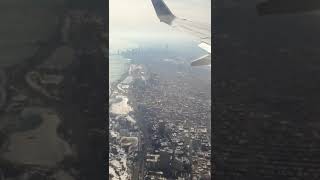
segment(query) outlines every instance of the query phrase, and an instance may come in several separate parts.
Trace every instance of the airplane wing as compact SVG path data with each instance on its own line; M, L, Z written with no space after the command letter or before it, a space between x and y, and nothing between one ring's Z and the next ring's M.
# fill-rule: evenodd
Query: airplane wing
M197 37L200 41L199 47L203 49L208 52L208 54L195 60L191 63L192 66L209 65L211 64L211 27L208 25L203 24L190 21L189 20L176 17L170 10L164 2L163 0L151 0L157 15L160 20L160 22L163 22L169 25L182 31L187 32L192 35Z
M283 14L300 13L309 12L320 9L320 1L318 0L270 0L263 2L259 3L256 7L257 7L258 14L261 16L275 14Z
M205 55L195 60L191 63L192 66L196 66L209 65L211 64L211 54L206 54L208 55Z

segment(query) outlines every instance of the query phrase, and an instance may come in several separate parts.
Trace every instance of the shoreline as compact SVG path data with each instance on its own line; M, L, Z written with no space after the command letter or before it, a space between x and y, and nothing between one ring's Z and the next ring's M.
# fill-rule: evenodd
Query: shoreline
M130 115L130 114L133 110L132 106L127 102L131 102L130 101L128 97L128 92L127 92L119 86L124 85L128 85L130 89L130 86L131 82L127 83L123 82L130 76L131 67L133 63L130 58L130 61L128 61L128 66L126 70L121 76L119 79L111 83L110 82L109 91L109 113L118 116ZM124 58L128 60L129 60L129 58L123 57Z
M130 65L131 67L132 62L129 61L128 63L128 67L126 71L125 70L125 74L124 72L119 79L111 83L109 83L109 99L113 96L114 90L118 89L117 86L126 79L129 75ZM122 56L124 58L128 60L130 59Z
M120 79L114 82L109 85L109 89L111 90L111 94L109 95L109 99L112 95L114 94L112 94L114 90L118 89L117 86L124 80L129 76L129 67L127 71L127 72L124 73L121 77L122 78L118 78Z
M124 118L128 121L135 124L136 121L134 119L131 115L133 109L129 102L128 91L131 85L125 82L128 77L130 77L130 70L133 63L132 61L128 61L128 67L118 80L110 83L109 92L109 115L110 113L109 120L110 122L114 121L118 121ZM127 164L128 158L128 154L124 153L121 155L117 155L117 158L112 158L108 160L110 165L109 168L109 176L111 172L111 174L121 179L127 179L132 177L132 171L131 166ZM112 132L117 132L119 137L124 138L118 131L114 131L114 129L108 129ZM120 148L118 151L122 151L121 144L116 144L113 146ZM125 90L120 87L123 85L128 85L128 89ZM122 166L124 169L122 170L118 169ZM110 158L110 151L109 156ZM113 179L115 178L110 178Z

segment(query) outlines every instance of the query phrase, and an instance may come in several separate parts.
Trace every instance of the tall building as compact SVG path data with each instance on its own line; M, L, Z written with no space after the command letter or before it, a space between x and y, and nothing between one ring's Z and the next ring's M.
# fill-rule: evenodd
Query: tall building
M165 133L165 122L163 120L159 120L159 133L161 137L164 137Z
M170 163L171 157L169 153L170 152L164 151L160 151L159 155L160 154L159 168L166 174L168 174L170 170Z

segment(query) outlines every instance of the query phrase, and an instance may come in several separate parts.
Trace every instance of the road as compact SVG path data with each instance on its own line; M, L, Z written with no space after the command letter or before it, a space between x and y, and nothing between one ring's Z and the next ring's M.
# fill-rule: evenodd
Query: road
M138 112L138 110L136 110L137 112L136 117L138 126L142 132L144 138L141 138L141 150L138 155L137 158L136 167L133 173L133 180L143 180L145 175L145 158L147 153L147 149L151 147L151 141L150 137L151 137L148 131L148 126L147 128L148 121L147 123L145 118L144 120L143 114L142 112Z

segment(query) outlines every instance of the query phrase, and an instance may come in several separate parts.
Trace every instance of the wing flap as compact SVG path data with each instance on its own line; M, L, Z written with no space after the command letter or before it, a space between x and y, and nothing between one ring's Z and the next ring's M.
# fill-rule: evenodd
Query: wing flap
M197 66L210 65L211 63L211 54L207 54L207 55L201 57L195 60L191 63L191 66Z

